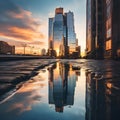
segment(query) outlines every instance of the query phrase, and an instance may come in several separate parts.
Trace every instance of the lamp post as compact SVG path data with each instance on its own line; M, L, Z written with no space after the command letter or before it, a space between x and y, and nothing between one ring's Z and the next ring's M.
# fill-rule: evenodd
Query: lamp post
M26 54L26 50L27 44L22 44L24 56Z

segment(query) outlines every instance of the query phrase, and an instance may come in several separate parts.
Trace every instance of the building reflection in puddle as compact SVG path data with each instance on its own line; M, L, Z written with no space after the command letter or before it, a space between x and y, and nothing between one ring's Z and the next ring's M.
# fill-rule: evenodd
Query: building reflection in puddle
M120 113L120 84L119 76L119 71L114 70L114 67L109 64L105 64L105 67L102 67L99 69L100 71L89 69L86 66L86 70L84 69L78 64L77 63L63 60L63 61L57 63L49 66L44 69L39 71L39 74L27 81L18 89L14 95L2 103L0 105L0 110L1 120L9 120L7 119L16 120L27 120L27 119L31 120L35 119L35 120L39 119L46 120L57 120L55 119L64 120L80 120L78 119L85 120L120 120L119 111ZM102 71L101 68L105 68ZM61 113L63 114L58 114L57 112ZM80 66L80 68L76 66Z
M70 64L64 63L58 63L56 64L55 64L48 69L49 73L49 104L54 104L55 106L55 111L58 112L63 112L64 110L64 106L68 106L66 105L72 106L74 103L74 96L76 84L77 78L78 80L78 75L80 75L80 70L73 70L72 66Z
M111 79L99 78L95 77L95 74L90 72L86 72L86 120L116 120L120 118L119 114L120 108L120 89L116 89L118 88L114 86L117 80L115 79L114 78L112 72L111 74L106 72L104 75L107 76L111 76Z

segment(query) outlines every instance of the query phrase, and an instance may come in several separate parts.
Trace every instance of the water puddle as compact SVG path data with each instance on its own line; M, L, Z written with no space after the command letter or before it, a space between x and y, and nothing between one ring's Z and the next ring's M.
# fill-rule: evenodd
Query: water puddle
M63 59L63 61L55 63L44 69L40 70L38 75L33 77L22 85L20 89L18 89L16 93L11 97L0 105L0 112L1 120L111 120L112 117L116 118L115 117L115 116L120 108L119 107L119 102L120 98L117 92L112 90L114 90L114 87L111 81L107 81L103 78L101 74L99 74L93 73L93 70L86 69L86 70L81 67L82 62L80 63L73 63L73 61L64 61Z

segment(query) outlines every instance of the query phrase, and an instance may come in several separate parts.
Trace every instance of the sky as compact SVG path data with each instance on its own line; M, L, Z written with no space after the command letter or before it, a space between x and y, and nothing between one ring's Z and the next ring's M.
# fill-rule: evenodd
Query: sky
M50 17L54 17L55 13L55 8L59 7L63 7L64 8L64 12L72 11L74 13L75 29L76 34L79 41L79 45L81 46L82 53L84 52L86 43L85 44L86 38L86 0L0 0L0 41L5 41L12 45L16 45L16 53L23 53L23 47L26 46L26 53L35 53L40 54L41 49L45 48L46 50L48 47L48 18Z

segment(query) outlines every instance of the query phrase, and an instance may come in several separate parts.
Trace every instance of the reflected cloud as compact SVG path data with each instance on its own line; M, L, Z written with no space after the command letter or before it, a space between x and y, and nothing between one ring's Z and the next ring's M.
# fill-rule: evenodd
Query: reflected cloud
M39 104L40 103L42 98L43 98L44 94L43 92L40 92L42 88L46 86L42 80L42 82L38 79L37 78L34 80L29 80L28 82L24 83L22 87L17 91L16 98L14 101L17 101L14 103L13 101L13 105L12 103L11 107L8 108L7 112L12 112L10 111L14 112L15 110L15 114L22 114L23 112L32 110L32 106L36 104ZM45 76L46 73L43 73L45 74L41 74L43 75L42 77L43 79L43 76Z
M19 104L14 104L11 109L10 107L7 111L8 112L16 110L19 112L17 113L20 114L26 111L30 111L32 109L31 106L25 106L24 102L23 104L21 103L17 103ZM20 111L18 111L18 110L19 110Z

